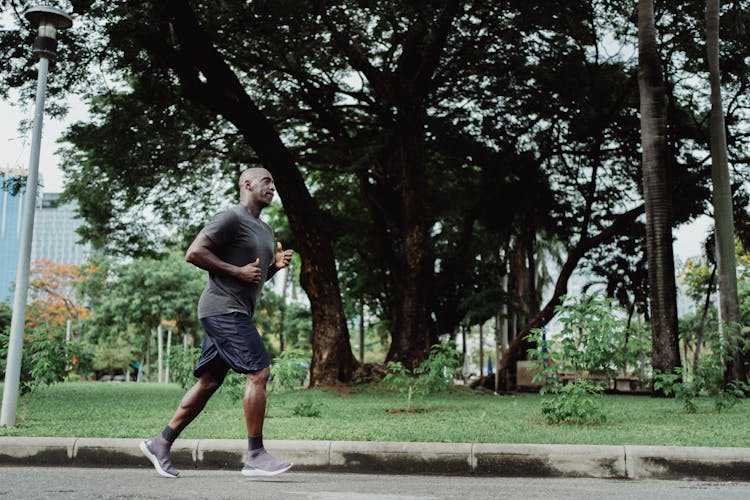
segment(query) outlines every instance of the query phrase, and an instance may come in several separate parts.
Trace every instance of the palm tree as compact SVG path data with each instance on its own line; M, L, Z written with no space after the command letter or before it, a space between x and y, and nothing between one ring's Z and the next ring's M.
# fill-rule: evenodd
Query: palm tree
M672 213L666 157L666 101L664 83L657 46L653 0L638 0L638 78L640 99L643 185L646 219L646 233L652 337L652 362L654 369L664 373L672 373L680 364L674 261L672 243Z
M716 252L721 319L728 327L733 346L732 360L728 367L728 375L735 379L746 380L747 374L740 350L736 347L739 341L737 328L740 320L737 285L733 211L731 186L729 176L727 147L722 102L719 66L719 14L720 0L706 0L706 36L707 58L711 91L710 140L712 167L713 201L716 238Z

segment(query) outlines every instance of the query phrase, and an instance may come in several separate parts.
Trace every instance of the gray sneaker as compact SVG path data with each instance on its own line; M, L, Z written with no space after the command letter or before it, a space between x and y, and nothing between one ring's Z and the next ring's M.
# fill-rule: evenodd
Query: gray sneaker
M291 468L293 464L276 458L269 454L264 448L248 451L248 456L247 461L241 472L244 476L274 476L283 473Z
M177 478L180 473L171 465L170 451L171 445L162 436L157 436L156 438L144 441L140 443L140 448L143 453L152 463L159 474L164 477L169 478Z

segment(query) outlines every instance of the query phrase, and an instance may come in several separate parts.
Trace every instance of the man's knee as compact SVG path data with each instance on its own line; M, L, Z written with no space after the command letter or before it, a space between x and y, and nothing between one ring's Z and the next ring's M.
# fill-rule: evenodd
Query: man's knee
M210 371L206 371L199 377L198 382L199 387L201 391L206 392L213 393L221 386L223 382L223 378L217 379Z
M261 387L265 387L269 379L270 373L270 369L267 367L260 370L253 372L248 373L247 376L248 385L252 385Z

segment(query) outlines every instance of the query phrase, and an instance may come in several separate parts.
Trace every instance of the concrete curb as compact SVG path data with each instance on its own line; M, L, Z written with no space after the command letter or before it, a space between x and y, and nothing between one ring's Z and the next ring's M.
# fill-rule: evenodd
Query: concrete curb
M295 463L294 471L311 471L374 473L476 475L502 477L581 477L615 479L681 479L721 481L750 481L750 448L729 448L512 444L430 443L327 441L281 441L267 440L266 445L270 452ZM0 466L150 467L150 463L139 451L139 439L66 438L43 437L0 437ZM201 440L179 439L172 449L173 462L178 469L240 469L245 459L247 440Z

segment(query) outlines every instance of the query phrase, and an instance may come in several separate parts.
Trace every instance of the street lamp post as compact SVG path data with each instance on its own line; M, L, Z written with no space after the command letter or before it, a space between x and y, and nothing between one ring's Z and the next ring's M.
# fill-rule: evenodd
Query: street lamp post
M0 426L15 426L19 387L25 318L25 310L29 278L30 260L38 178L39 156L49 59L56 56L57 43L56 36L57 31L72 27L72 18L61 10L51 7L39 6L28 9L24 14L27 20L39 31L34 41L33 50L39 57L39 64L29 169L26 186L26 196L23 216L19 256L17 266L10 335L5 376L2 405L0 413Z

